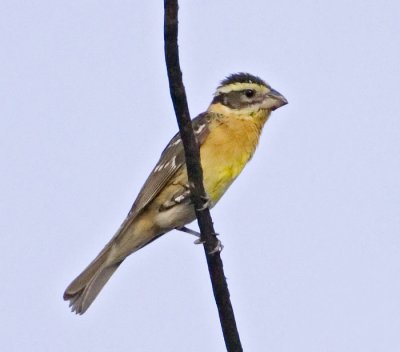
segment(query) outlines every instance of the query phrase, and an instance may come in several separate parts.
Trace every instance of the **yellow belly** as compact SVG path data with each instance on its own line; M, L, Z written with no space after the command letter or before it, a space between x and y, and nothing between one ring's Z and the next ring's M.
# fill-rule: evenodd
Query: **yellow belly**
M229 123L219 120L211 122L210 133L200 149L205 189L213 204L214 205L221 197L240 173L255 151L263 125L266 119L256 120L249 118L243 119L231 117Z

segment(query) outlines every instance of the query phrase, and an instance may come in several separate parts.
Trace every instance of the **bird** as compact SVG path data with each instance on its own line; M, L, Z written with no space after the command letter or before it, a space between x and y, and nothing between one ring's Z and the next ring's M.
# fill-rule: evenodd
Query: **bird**
M80 314L84 314L113 274L125 259L130 255L171 230L182 229L196 218L189 188L183 144L178 132L170 141L161 154L160 158L141 189L127 216L115 234L90 264L69 284L62 297L70 303L71 311ZM207 110L191 120L200 151L201 164L203 171L203 181L207 196L207 206L212 209L252 157L258 144L263 127L272 112L288 103L285 97L260 78L248 73L239 72L227 76L219 85Z

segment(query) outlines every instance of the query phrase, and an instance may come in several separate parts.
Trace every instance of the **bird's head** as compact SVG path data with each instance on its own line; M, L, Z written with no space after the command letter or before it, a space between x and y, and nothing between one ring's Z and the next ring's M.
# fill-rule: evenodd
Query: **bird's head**
M215 93L213 100L208 110L217 113L229 113L251 115L258 112L263 111L268 113L288 103L285 97L275 90L270 87L265 81L257 77L247 73L237 73L229 76L221 82Z

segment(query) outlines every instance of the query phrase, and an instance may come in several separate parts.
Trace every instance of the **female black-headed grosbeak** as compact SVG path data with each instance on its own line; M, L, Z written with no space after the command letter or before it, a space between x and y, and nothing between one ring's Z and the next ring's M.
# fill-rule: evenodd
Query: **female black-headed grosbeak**
M77 314L83 314L118 267L129 255L171 230L181 228L195 219L195 213L190 198L183 146L178 132L172 139L162 153L160 158L141 190L127 217L112 239L89 265L67 288L63 298L70 301L70 305ZM259 78L246 73L238 73L230 76L221 82L207 111L193 119L193 128L199 144L205 189L209 198L209 207L214 206L251 158L257 146L262 129L271 112L288 103L284 97Z

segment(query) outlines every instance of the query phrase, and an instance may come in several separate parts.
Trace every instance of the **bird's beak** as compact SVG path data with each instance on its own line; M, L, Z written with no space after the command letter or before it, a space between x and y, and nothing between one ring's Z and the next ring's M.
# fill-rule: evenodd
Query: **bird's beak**
M276 109L285 105L289 103L288 102L286 98L281 94L272 88L268 93L265 94L265 96L263 104L262 103L262 108L270 110L276 110Z

